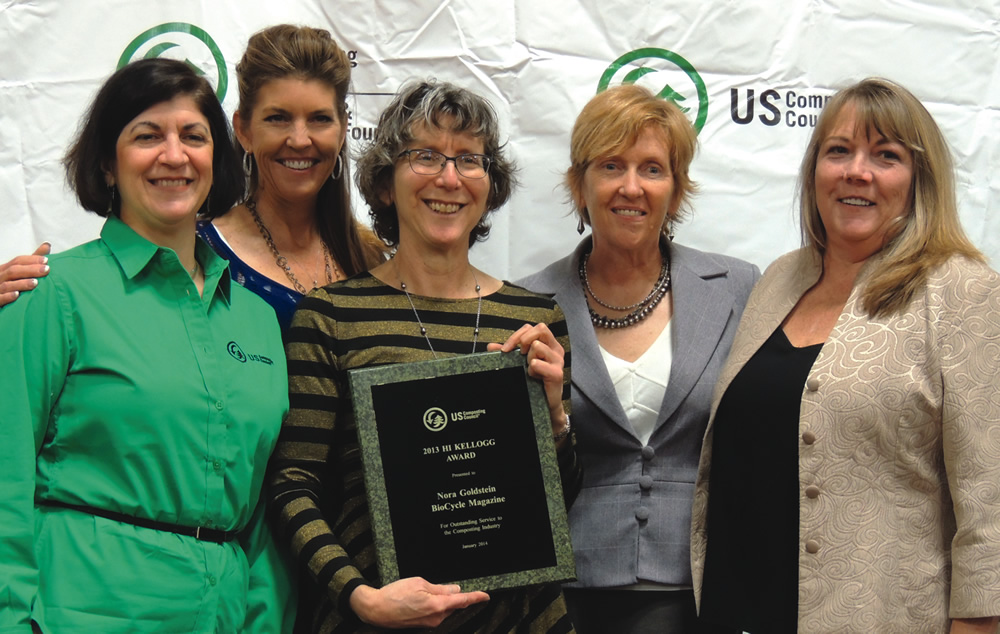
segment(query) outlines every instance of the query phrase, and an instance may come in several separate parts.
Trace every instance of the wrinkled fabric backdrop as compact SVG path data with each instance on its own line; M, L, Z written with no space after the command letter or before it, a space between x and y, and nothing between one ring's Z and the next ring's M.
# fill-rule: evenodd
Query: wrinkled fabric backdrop
M910 88L925 104L943 128L955 156L962 224L996 268L1000 259L1000 91L1000 0L778 0L761 4L719 0L690 1L670 0L524 0L413 2L405 0L289 0L279 3L244 3L231 0L173 0L169 3L140 0L12 0L0 6L0 263L46 239L57 252L96 237L102 219L81 211L65 184L60 161L86 106L103 80L121 64L140 57L165 56L188 60L207 74L231 114L238 101L235 68L250 34L273 23L289 22L328 28L354 62L349 140L355 151L370 137L379 112L407 77L432 77L457 83L488 97L499 114L508 148L521 167L521 188L495 217L491 239L473 249L473 262L498 276L514 280L568 253L578 239L562 181L572 124L581 107L603 86L633 81L676 98L700 130L700 148L692 173L701 187L691 218L677 229L677 240L697 248L728 253L763 266L800 243L794 200L798 163L823 102L837 88L870 75L886 76ZM356 214L367 220L366 205L356 199Z

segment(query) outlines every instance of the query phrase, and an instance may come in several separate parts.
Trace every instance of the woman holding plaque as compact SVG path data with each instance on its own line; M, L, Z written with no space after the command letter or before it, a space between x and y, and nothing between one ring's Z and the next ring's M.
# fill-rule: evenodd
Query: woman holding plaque
M736 259L691 249L672 240L673 227L681 220L694 188L688 172L696 147L695 130L678 108L637 85L614 87L592 98L574 124L566 182L581 225L593 228L575 252L521 282L528 288L552 295L565 309L576 362L571 386L577 447L584 474L583 487L569 514L578 580L565 590L573 622L580 633L694 632L695 610L689 562L690 509L702 435L708 420L712 386L726 355L749 292L758 275L756 267Z
M301 302L287 334L291 409L274 455L270 494L272 508L288 535L293 551L321 589L312 624L314 632L375 631L385 628L421 627L440 632L572 632L559 585L549 584L493 593L461 592L458 586L432 584L416 576L380 587L356 427L346 384L348 370L386 364L420 361L491 350L519 348L527 357L529 375L543 383L567 499L574 498L580 476L570 435L568 412L568 338L561 310L554 301L492 277L469 264L469 247L489 234L488 216L507 201L514 183L514 166L501 149L496 114L484 99L447 83L418 82L405 85L381 116L376 137L359 162L359 186L371 209L376 234L397 249L392 260L346 281L313 292Z

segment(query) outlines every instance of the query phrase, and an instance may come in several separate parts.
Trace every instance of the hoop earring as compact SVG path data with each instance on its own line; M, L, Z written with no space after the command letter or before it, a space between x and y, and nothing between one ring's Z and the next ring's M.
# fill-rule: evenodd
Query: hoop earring
M343 161L338 154L330 179L335 181L340 179L343 174L344 167L343 166ZM337 168L340 168L339 173Z
M245 152L243 156L242 165L243 171L245 176L248 180L252 177L253 165L253 156L251 152Z

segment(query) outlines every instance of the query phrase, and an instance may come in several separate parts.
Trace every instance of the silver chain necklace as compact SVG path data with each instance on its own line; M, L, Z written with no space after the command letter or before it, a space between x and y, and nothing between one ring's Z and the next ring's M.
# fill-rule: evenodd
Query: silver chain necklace
M669 277L669 267L667 258L661 256L661 268L657 280L654 284L649 294L643 299L633 304L626 306L616 306L605 302L597 296L590 285L587 270L587 264L589 261L590 251L583 256L580 267L580 275L586 290L595 301L600 305L611 310L622 311L631 311L651 301L651 300L665 280Z
M437 359L437 354L427 334L427 329L423 324L418 312L404 282L398 277L401 289L404 293L409 303L417 321L421 332L434 358ZM475 282L475 289L478 300L477 310L473 336L472 348L471 352L475 353L479 332L479 328L482 305L481 287L479 283L474 269L470 266L470 270Z
M635 310L620 318L614 318L599 314L587 305L590 317L595 327L610 329L625 328L636 324L645 319L668 293L671 287L670 265L669 254L661 250L663 261L660 274L649 295L639 303L626 307L617 307L609 305L595 296L589 284L586 267L590 253L585 254L580 260L579 275L585 289L595 300L600 305L613 310Z
M308 292L295 276L286 257L280 254L270 232L264 224L258 213L256 202L252 199L248 199L245 204L256 224L262 236L274 257L276 265L283 270L285 274L296 290L303 295ZM332 261L327 244L320 238L323 253L327 283L333 283L339 276L339 271ZM320 286L320 281L313 279L313 289Z

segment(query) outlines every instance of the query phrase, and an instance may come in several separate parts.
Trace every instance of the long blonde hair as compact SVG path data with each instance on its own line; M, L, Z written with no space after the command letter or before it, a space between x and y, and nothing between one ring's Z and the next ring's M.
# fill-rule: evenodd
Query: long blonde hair
M804 246L813 248L821 257L827 249L827 234L819 213L816 197L816 168L821 144L836 124L843 109L850 104L855 110L858 129L876 132L887 139L905 146L913 156L913 173L909 198L911 206L882 250L876 268L868 274L862 299L864 309L871 317L891 315L903 309L926 280L928 271L957 254L982 262L986 259L966 236L959 219L956 200L954 170L948 146L936 122L916 97L902 86L881 78L868 78L836 93L826 105L812 134L800 171L800 215Z

